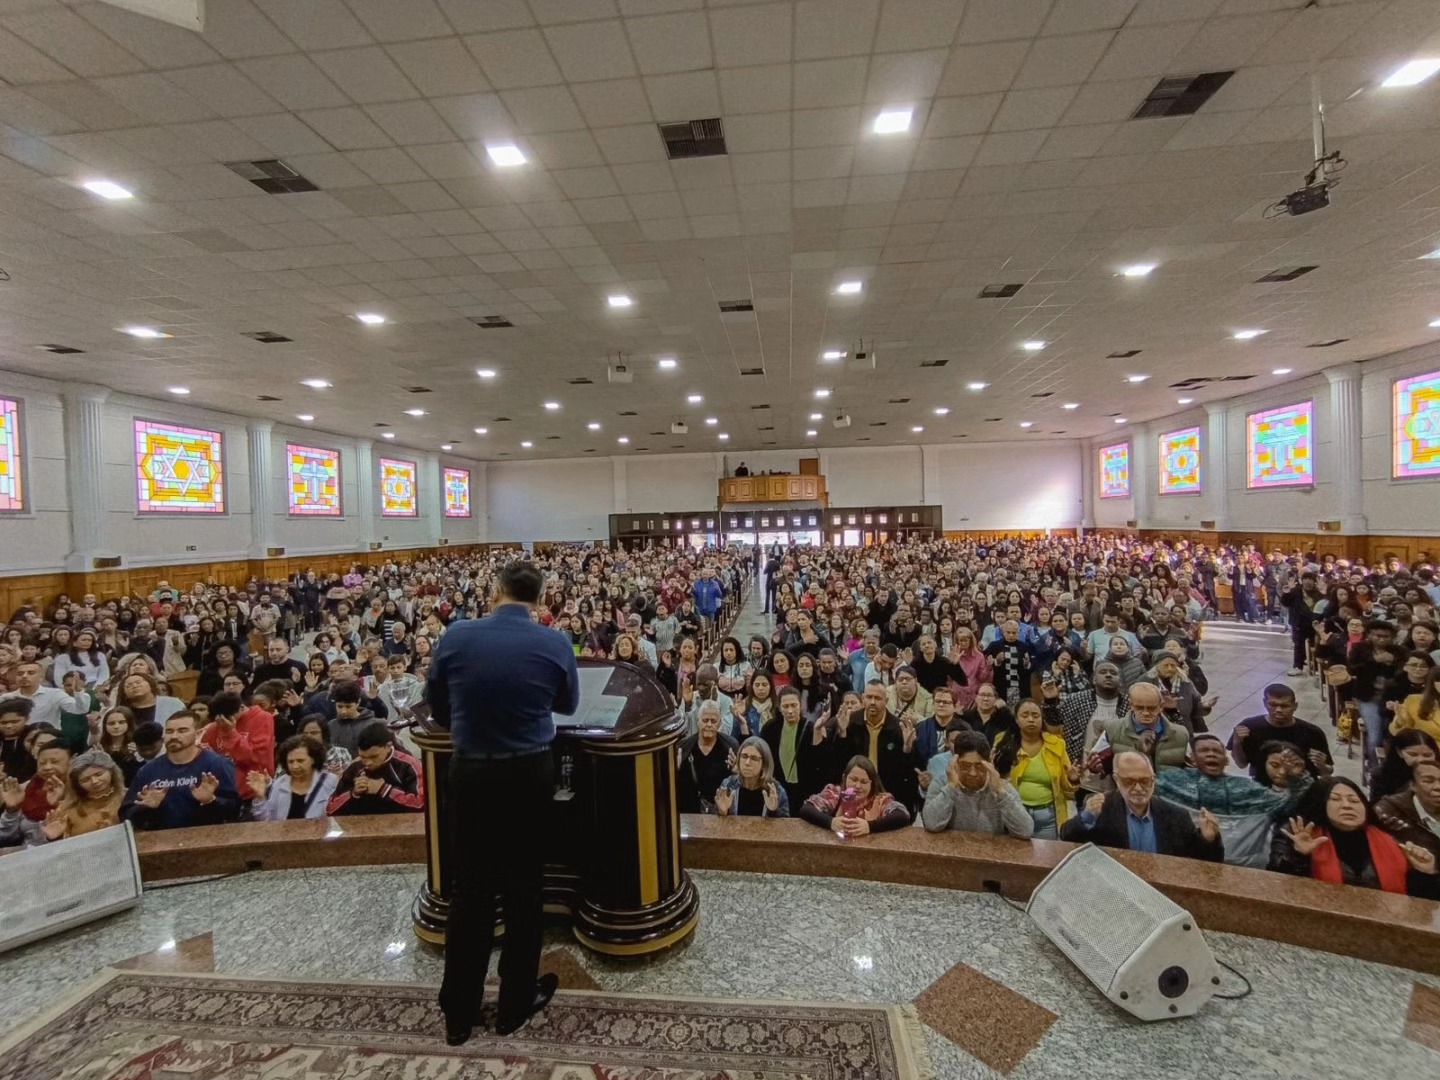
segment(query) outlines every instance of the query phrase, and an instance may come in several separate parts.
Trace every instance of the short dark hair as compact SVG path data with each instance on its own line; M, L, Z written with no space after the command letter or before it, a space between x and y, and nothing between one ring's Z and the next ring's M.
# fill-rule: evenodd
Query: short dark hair
M152 746L163 741L164 735L163 726L155 721L149 721L136 726L134 732L134 740L138 748Z
M955 756L959 757L972 752L977 753L986 761L991 760L991 746L989 741L982 733L971 730L959 732L955 739L953 750Z
M346 681L333 686L330 691L330 696L332 703L360 704L362 697L361 690L358 682Z
M893 643L886 643L880 650L881 654L889 658L898 658L899 654L898 646Z
M1365 629L1367 632L1379 630L1394 633L1396 628L1393 623L1383 619L1376 618L1365 621Z
M329 720L323 713L314 712L303 715L296 726L297 731L301 731L312 722L318 725L322 733L321 741L328 746L329 732Z
M515 560L506 565L498 574L498 587L502 594L516 601L529 604L538 603L543 587L543 578L540 572L531 562L524 560Z
M376 721L365 726L357 735L357 749L366 750L393 745L393 738L388 727L384 722Z
M273 679L265 681L252 689L252 699L256 696L261 696L272 702L278 703L291 688L293 684L289 683L282 679Z
M1102 611L1102 617L1111 617L1120 618L1122 614L1121 609L1115 605L1107 605Z
M1293 688L1288 685L1280 683L1272 683L1265 686L1261 696L1265 699L1271 699L1280 700L1297 698Z
M13 697L0 700L0 715L18 715L28 719L33 711L34 703L31 699L22 697Z
M238 716L244 707L241 699L237 694L222 692L212 698L209 707L210 713L215 716L228 717Z
M312 736L296 734L286 739L280 746L278 754L279 763L283 768L290 754L297 749L306 749L317 771L323 769L326 761L326 748L324 743Z
M781 701L788 697L794 697L798 700L803 700L799 690L794 685L788 685L780 689L776 700Z

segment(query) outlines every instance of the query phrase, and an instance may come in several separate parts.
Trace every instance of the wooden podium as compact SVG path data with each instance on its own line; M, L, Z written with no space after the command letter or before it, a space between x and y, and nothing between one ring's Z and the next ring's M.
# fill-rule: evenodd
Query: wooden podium
M646 672L622 662L580 658L580 668L609 670L604 692L627 699L614 728L577 726L560 726L554 746L558 788L547 825L548 852L544 888L545 912L570 918L576 938L589 948L611 955L639 955L662 951L690 934L698 922L698 893L680 864L680 829L675 783L676 748L685 728L659 681ZM458 839L449 835L447 797L451 744L449 732L425 719L412 735L423 756L427 803L425 812L427 877L412 907L414 930L425 941L443 945L448 914L446 866L448 847ZM503 911L499 912L497 933L503 933Z

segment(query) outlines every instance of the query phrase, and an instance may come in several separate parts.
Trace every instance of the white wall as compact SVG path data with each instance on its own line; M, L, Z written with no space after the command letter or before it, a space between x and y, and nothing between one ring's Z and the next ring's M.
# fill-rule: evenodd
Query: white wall
M924 503L922 450L917 446L827 449L821 452L820 472L825 476L830 505L837 506L915 505Z
M61 568L70 544L70 516L68 506L62 405L58 396L41 381L22 376L0 373L0 394L22 401L22 436L24 444L22 481L27 509L24 513L0 514L0 568L10 573L55 571Z
M614 471L610 460L567 459L558 461L490 462L487 470L489 507L488 542L518 542L540 540L609 541L609 516L614 506ZM655 459L644 458L646 467ZM692 509L688 501L681 509Z
M926 501L941 503L944 527L948 530L1022 530L1077 527L1082 516L1079 452L1076 442L1041 442L1029 443L998 443L939 447L939 498Z
M623 501L617 499L612 512L664 512L701 510L714 507L723 466L721 454L704 454L638 455L613 459L621 470L625 495ZM729 459L730 473L742 458L733 454ZM760 468L745 457L748 467L754 470Z

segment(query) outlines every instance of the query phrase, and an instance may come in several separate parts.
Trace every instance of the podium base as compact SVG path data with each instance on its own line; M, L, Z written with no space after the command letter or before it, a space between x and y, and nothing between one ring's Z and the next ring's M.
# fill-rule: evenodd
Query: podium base
M671 896L657 904L631 911L612 911L582 899L576 912L573 931L577 940L588 948L607 955L636 956L658 953L680 942L693 931L698 923L699 907L698 893L689 875L682 872L680 888Z

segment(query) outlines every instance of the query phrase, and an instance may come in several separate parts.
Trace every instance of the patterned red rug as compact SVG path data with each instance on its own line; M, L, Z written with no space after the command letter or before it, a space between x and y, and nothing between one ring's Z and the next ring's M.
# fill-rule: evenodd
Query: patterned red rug
M890 1006L713 1000L590 992L561 992L548 1010L515 1036L502 1040L481 1031L460 1049L446 1046L434 988L416 984L315 983L109 970L0 1043L0 1080L243 1080L263 1078L426 1080L710 1080L930 1080L920 1025L912 1010Z

